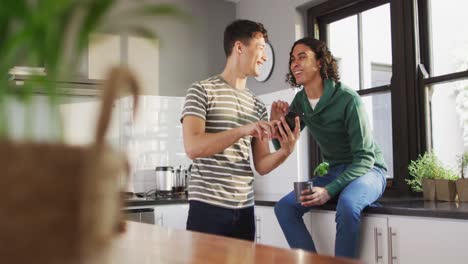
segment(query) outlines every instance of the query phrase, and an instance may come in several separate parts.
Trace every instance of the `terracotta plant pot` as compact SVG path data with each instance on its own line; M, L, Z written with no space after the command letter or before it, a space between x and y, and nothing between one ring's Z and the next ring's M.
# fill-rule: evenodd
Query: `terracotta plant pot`
M427 200L433 201L436 200L436 185L435 180L425 179L422 181L423 193L424 199Z
M437 179L436 181L435 179L436 185L436 199L440 201L454 201L456 196L456 186L455 181L446 180L442 179Z
M468 179L458 179L456 182L456 187L458 195L458 198L460 202L468 202Z

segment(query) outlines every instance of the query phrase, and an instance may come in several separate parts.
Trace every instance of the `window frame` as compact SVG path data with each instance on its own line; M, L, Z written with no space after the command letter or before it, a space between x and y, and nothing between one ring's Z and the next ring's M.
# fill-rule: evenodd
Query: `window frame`
M432 132L432 121L430 95L433 91L433 85L462 80L468 80L468 70L455 72L451 72L439 75L435 75L432 70L432 62L431 53L432 47L430 27L430 0L417 0L418 30L420 56L417 70L418 78L418 88L423 95L423 108L424 118L423 116L425 133L424 135L425 145L427 150L432 150L433 143Z
M417 40L415 19L424 19L415 15L416 2L425 0L334 0L317 5L307 10L308 36L314 37L327 42L326 24L373 8L381 5L389 3L390 7L392 54L392 65L399 65L399 67L392 67L392 76L390 84L382 86L359 90L358 94L363 95L390 92L391 96L392 115L393 159L394 178L387 181L386 196L397 196L413 194L405 181L408 176L408 163L426 150L424 108L423 92L418 86L420 79L418 81L417 60L417 50L416 46ZM314 142L309 146L310 164L314 167L320 163L320 152L317 145L310 134L310 142Z

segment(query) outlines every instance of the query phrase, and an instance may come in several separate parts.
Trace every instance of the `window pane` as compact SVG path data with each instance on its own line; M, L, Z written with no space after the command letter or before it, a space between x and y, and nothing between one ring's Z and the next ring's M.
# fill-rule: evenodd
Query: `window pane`
M452 0L430 0L430 23L432 43L431 49L432 51L432 72L435 76L468 69L468 28L466 25L466 10L468 10L468 1Z
M456 157L465 151L468 151L468 80L440 84L432 86L433 92L431 99L432 133L432 138L433 150L437 157L446 165L456 168Z
M390 80L392 75L392 63L391 40L390 4L386 4L381 6L371 9L362 13L362 46L363 56L364 88L370 88L390 84Z
M391 100L390 91L385 93L362 96L362 99L365 105L373 135L375 141L379 146L383 153L385 161L387 165L388 169L388 177L393 179L393 156L392 123L391 104Z
M357 19L357 15L349 17L329 24L328 44L331 52L337 59L339 67L340 78L342 82L350 86L352 89L359 90L359 71L358 48Z

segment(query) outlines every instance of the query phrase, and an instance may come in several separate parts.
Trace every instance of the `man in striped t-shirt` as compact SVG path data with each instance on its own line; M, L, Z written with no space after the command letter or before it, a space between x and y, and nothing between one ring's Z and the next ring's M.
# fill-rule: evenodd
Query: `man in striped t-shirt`
M299 135L299 120L296 120L296 129L291 131L284 120L269 122L265 105L246 88L247 76L258 76L260 67L267 59L264 51L267 33L262 24L247 20L236 20L227 27L224 34L224 48L227 59L224 71L220 74L194 84L188 89L182 114L183 132L185 149L188 155L193 161L192 173L188 188L190 209L186 229L202 232L250 240L254 240L255 235L253 182L254 178L250 163L250 152L252 151L255 168L260 175L268 173L284 161L293 150ZM282 146L277 152L271 153L268 144L268 139L277 138Z

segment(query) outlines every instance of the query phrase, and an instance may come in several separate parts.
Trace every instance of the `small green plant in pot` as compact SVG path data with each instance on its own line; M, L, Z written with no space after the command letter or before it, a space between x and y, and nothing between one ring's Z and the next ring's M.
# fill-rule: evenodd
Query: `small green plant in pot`
M439 166L436 171L436 199L442 201L454 201L456 197L457 192L456 191L456 186L455 181L459 178L453 170L446 168L441 164L439 162Z
M424 153L424 155L420 155L417 160L411 161L408 167L409 174L413 178L405 180L407 183L414 192L423 192L424 198L426 200L436 200L436 196L435 181L436 176L439 165L439 163L436 157L433 153Z
M456 181L456 185L458 196L460 202L468 202L468 180L465 176L465 172L468 171L468 151L466 151L459 157L458 161L460 173L461 178Z

